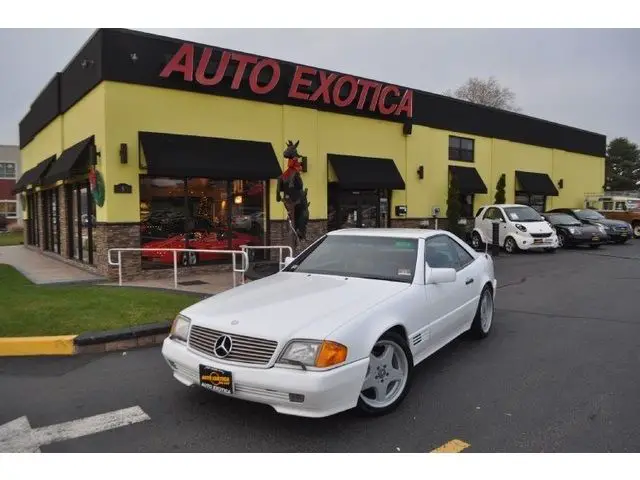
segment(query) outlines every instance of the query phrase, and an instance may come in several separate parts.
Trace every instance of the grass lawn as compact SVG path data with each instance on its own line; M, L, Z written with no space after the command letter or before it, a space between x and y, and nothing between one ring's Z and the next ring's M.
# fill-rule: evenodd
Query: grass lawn
M0 337L78 334L89 331L100 331L143 324L172 320L180 310L198 301L197 297L180 293L166 292L135 288L88 285L70 286L46 286L33 284L11 266L0 264Z
M0 235L0 246L5 246L18 245L22 244L23 240L23 232L2 232Z

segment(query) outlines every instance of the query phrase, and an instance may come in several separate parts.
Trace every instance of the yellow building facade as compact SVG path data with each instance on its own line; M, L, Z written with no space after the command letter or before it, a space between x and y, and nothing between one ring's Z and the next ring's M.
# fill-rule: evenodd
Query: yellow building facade
M109 276L114 273L106 261L109 248L153 248L238 249L240 244L268 245L291 244L298 250L327 231L347 227L435 226L445 227L450 173L457 173L465 217L471 218L479 207L494 202L497 181L504 175L506 203L526 203L539 210L582 206L585 192L600 191L604 182L604 136L430 94L339 74L126 30L98 30L69 65L47 86L20 125L23 174L16 189L24 194L25 243ZM310 219L307 240L299 244L293 239L284 206L275 197L277 178L287 167L283 154L288 140L297 142L303 166L301 176L308 193ZM165 275L173 260L151 252L134 252L127 255L126 270L130 276ZM229 263L229 255L201 253L178 258L185 269ZM236 59L235 71L222 71Z

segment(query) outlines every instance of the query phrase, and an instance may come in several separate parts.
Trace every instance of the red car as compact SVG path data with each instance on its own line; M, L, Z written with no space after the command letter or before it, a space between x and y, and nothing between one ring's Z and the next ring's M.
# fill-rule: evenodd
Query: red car
M174 235L166 239L154 240L143 244L141 248L172 248L181 249L188 248L198 250L229 250L229 235L232 235L231 244L231 250L241 250L241 245L261 245L262 241L260 237L241 232L219 231L211 232L195 232L191 234L187 248L185 244L185 234ZM203 261L222 260L231 260L231 255L216 253L190 252L177 252L178 261L182 266L195 265ZM173 251L142 251L142 260L166 264L173 264ZM253 252L248 252L251 260ZM236 262L242 262L238 256Z

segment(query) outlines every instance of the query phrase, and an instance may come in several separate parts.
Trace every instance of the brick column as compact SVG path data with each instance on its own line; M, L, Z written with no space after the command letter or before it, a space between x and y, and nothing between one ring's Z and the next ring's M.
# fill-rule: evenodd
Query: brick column
M114 280L118 280L118 267L108 265L108 249L113 248L140 248L140 223L125 223L121 224L109 223L101 223L95 226L93 233L93 238L96 248L94 263L100 274ZM122 252L122 265L123 279L131 279L139 276L142 271L141 256L140 252ZM114 261L117 259L115 252L112 257Z
M58 189L58 193L57 197L59 213L60 231L60 255L64 258L69 258L68 237L68 220L67 216L70 206L67 205L67 201L65 193L65 187L61 185Z
M40 251L44 251L45 238L44 225L44 213L43 192L36 192L37 211L37 215L35 220L38 224L38 229L39 247L38 247Z

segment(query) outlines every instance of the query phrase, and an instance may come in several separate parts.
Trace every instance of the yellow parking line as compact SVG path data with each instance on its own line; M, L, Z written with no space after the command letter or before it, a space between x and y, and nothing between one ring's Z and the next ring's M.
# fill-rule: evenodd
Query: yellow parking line
M471 445L459 439L454 439L431 451L430 453L459 453L469 447Z

